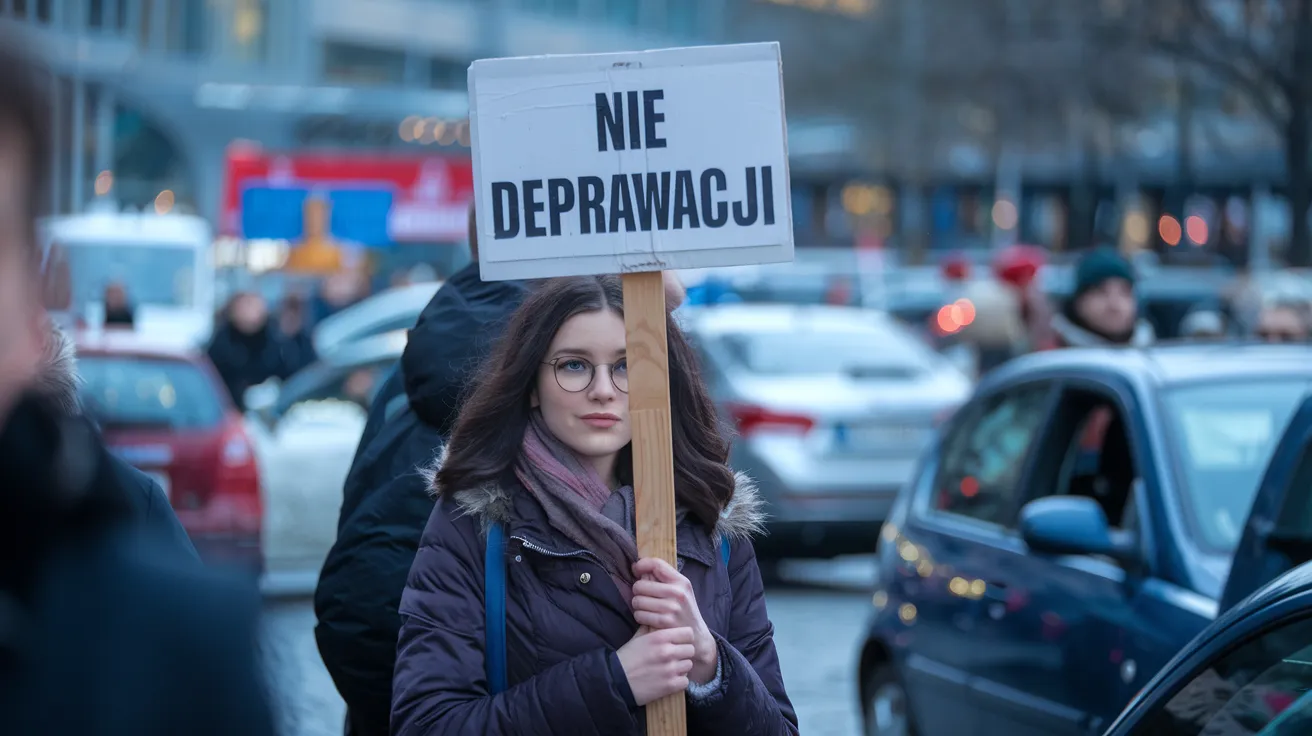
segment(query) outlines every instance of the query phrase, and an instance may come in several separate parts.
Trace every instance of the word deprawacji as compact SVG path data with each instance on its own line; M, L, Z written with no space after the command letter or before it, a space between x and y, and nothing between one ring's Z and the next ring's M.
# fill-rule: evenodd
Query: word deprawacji
M747 166L740 172L726 172L719 168L689 169L595 176L584 176L492 182L491 189L495 239L513 239L522 234L529 238L562 235L564 218L577 216L580 235L724 227L731 222L740 227L775 224L773 166ZM664 99L663 89L595 95L598 152L664 148L668 145L656 128L666 117L655 105ZM742 198L731 201L720 195L728 189L731 176L743 182Z

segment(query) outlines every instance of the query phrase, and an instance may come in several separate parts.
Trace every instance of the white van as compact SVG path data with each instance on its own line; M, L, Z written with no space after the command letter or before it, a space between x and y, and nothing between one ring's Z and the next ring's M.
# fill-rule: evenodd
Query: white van
M63 321L95 328L103 322L105 287L112 283L122 284L135 311L134 330L162 339L194 345L206 343L213 329L216 310L215 271L212 255L213 233L208 221L193 215L94 212L85 214L48 218L41 223L45 260L47 308Z

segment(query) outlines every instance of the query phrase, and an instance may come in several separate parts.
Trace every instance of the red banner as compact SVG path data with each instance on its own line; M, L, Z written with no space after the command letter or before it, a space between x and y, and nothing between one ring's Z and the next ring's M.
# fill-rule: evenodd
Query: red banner
M386 186L394 190L394 203L388 218L388 231L395 242L461 242L466 239L468 208L473 198L472 161L467 158L428 155L410 157L321 153L270 153L257 148L237 145L227 152L220 228L224 234L242 236L241 192L248 187L332 189Z

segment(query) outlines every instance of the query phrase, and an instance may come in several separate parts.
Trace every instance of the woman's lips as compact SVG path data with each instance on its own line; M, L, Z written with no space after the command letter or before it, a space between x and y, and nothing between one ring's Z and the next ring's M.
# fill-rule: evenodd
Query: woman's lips
M583 422L595 428L604 429L612 427L620 421L617 416L606 414L592 414L581 417Z

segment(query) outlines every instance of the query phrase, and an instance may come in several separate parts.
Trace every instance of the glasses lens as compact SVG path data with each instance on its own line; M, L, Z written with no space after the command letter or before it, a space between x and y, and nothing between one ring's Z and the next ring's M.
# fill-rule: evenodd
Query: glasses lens
M627 370L627 361L622 359L614 364L611 369L611 374L613 382L617 390L624 393L628 393L629 384Z
M593 366L586 360L575 358L557 360L554 367L555 377L560 387L567 392L579 392L587 389L592 380Z

